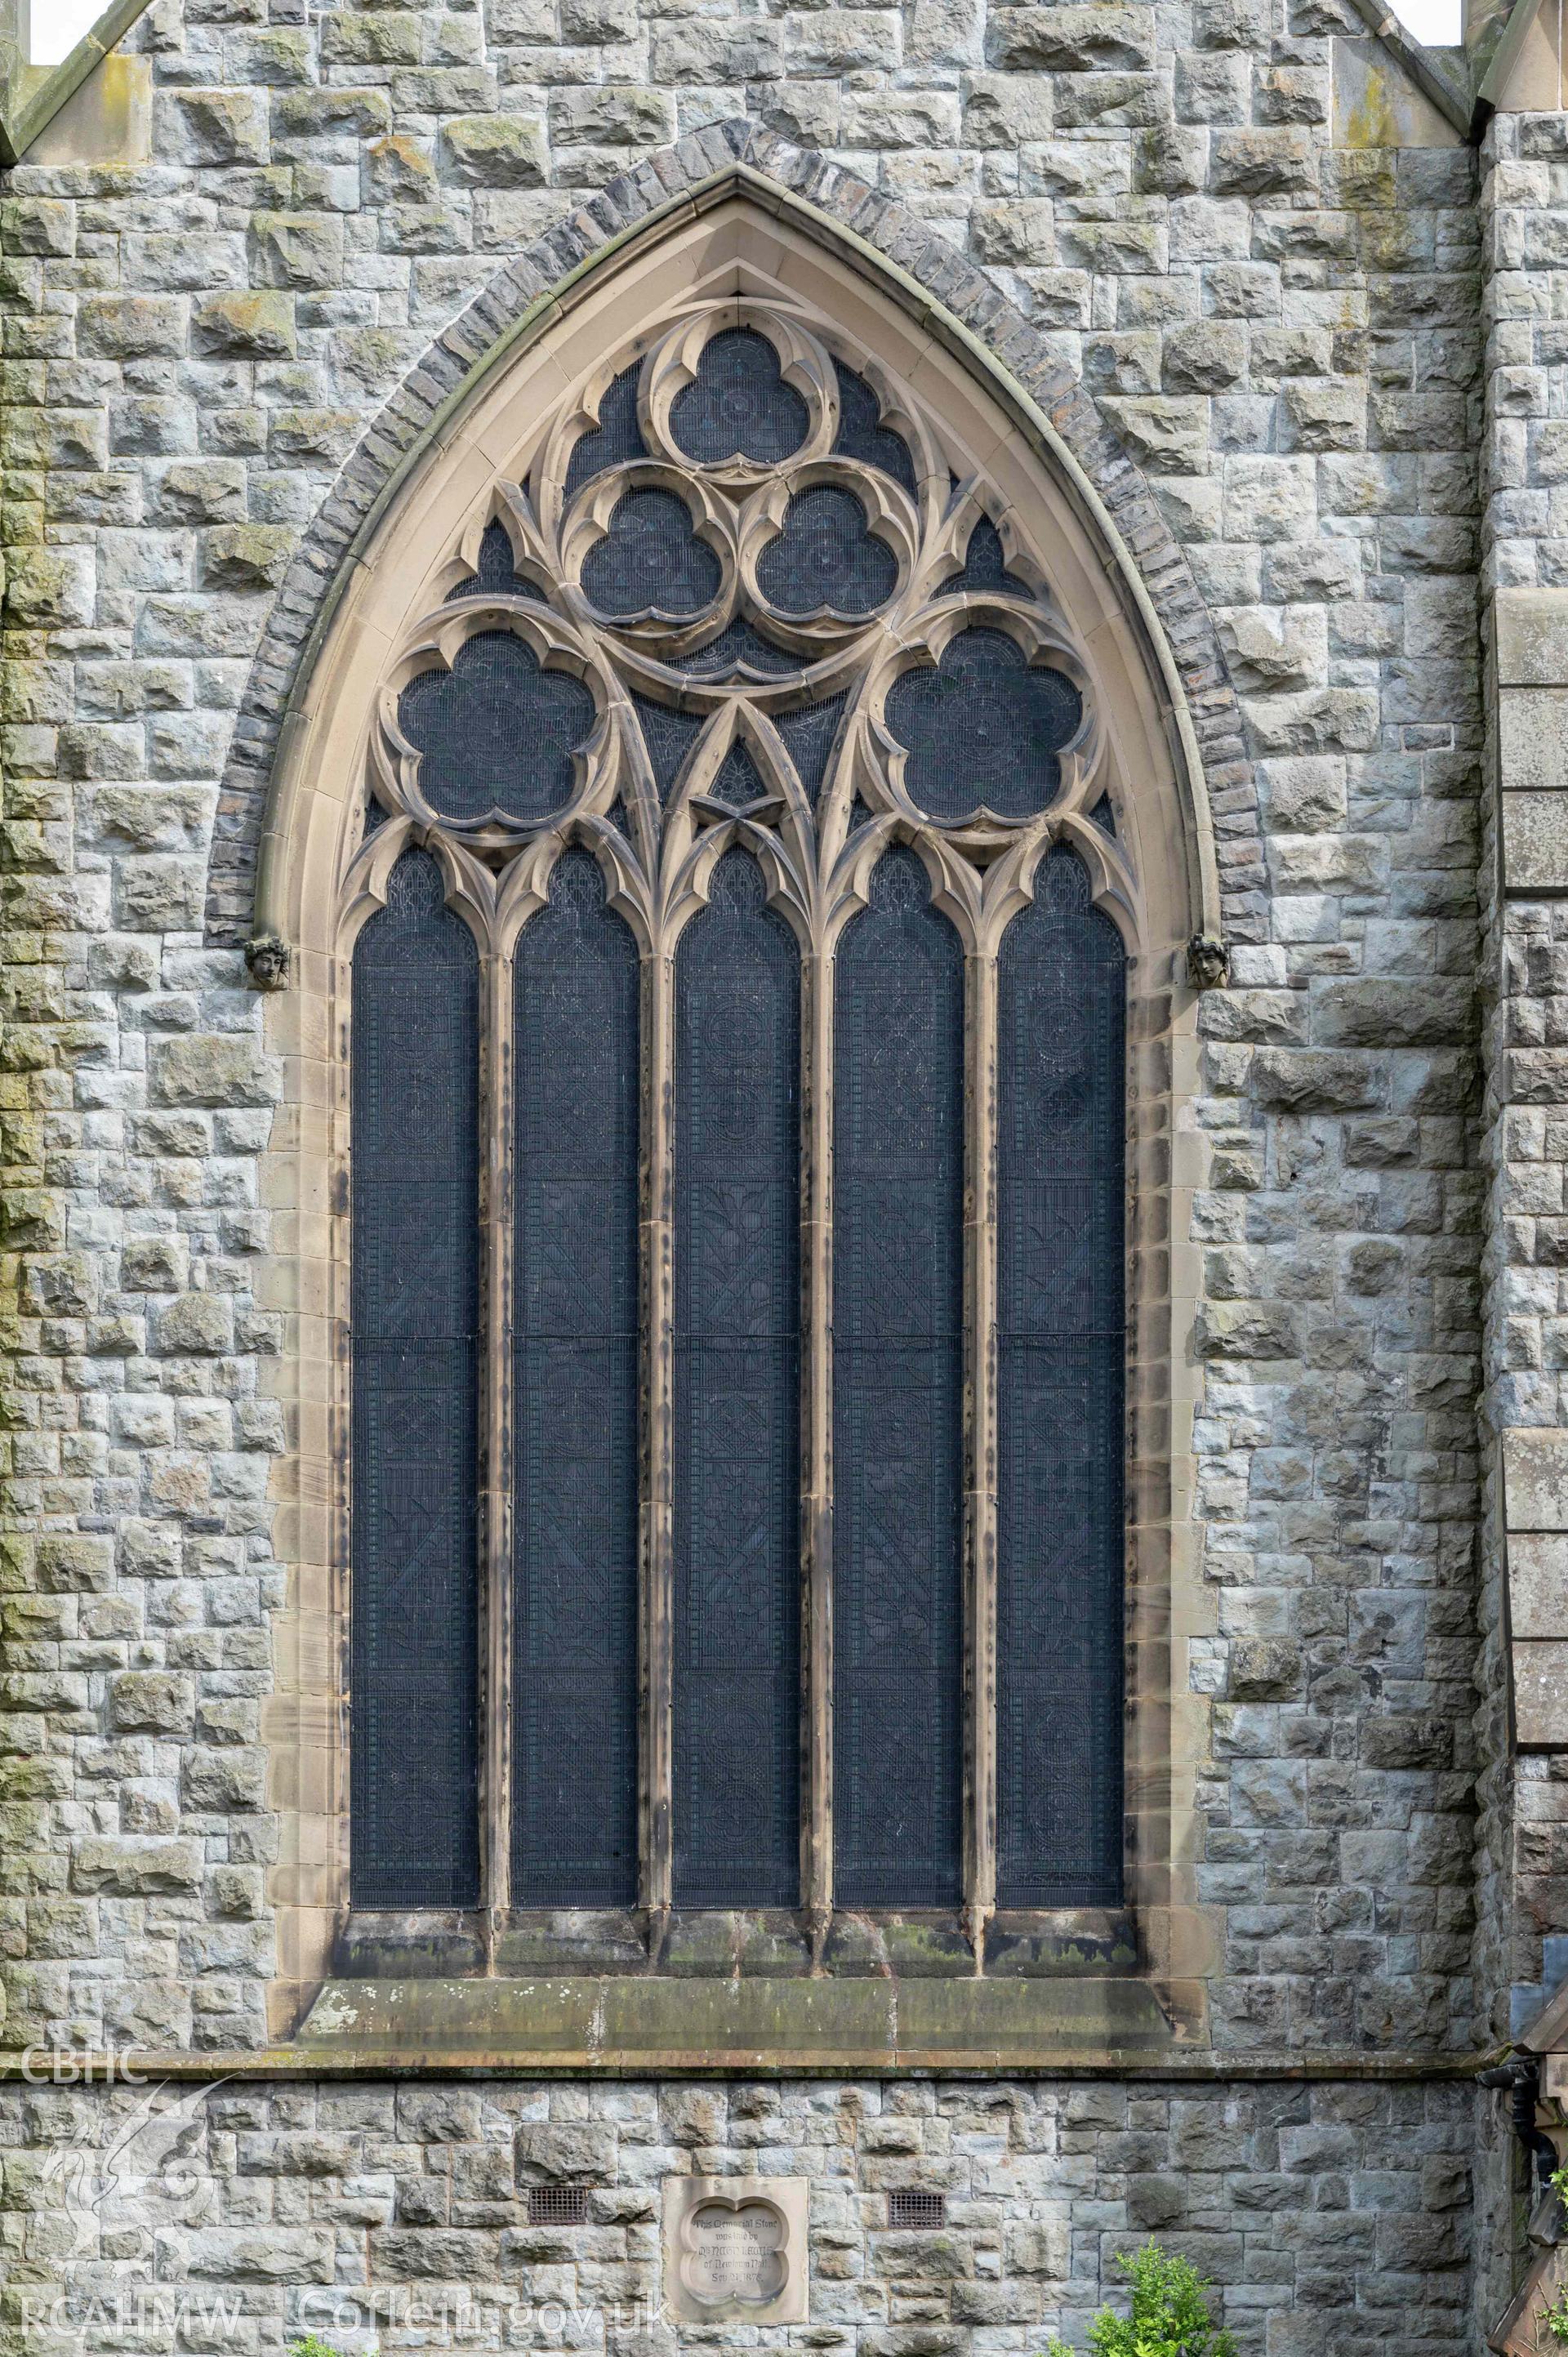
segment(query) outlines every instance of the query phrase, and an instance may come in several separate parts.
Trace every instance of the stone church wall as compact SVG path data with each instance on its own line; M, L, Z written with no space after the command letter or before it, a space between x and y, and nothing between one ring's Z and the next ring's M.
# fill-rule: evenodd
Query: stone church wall
M1366 30L1337 0L987 8L966 0L704 14L601 0L309 11L281 0L160 0L127 40L152 73L152 154L136 164L20 164L0 215L5 558L5 1536L0 1559L0 1974L7 2044L145 2045L219 2058L264 2045L279 1818L261 1734L287 1574L276 1472L291 1441L269 1374L282 1344L263 1169L282 1078L248 974L220 797L242 705L281 694L273 600L336 479L438 334L505 263L606 181L722 119L744 115L851 168L954 244L1044 332L1149 482L1215 623L1240 702L1262 823L1221 828L1234 904L1230 987L1202 1001L1198 1513L1209 1614L1188 1666L1213 1715L1199 1786L1197 1890L1218 1925L1208 2019L1229 2083L227 2086L207 2098L192 2169L208 2206L165 2255L255 2303L245 2345L274 2357L305 2281L499 2283L534 2300L636 2298L651 2280L650 2180L711 2148L715 2168L799 2167L820 2182L813 2345L897 2357L1030 2349L1097 2303L1117 2244L1155 2229L1221 2279L1246 2357L1464 2349L1471 2093L1447 2069L1507 2029L1508 1984L1540 1978L1540 1937L1563 1921L1552 1768L1505 1764L1500 1583L1479 1576L1477 1395L1485 1189L1522 1271L1553 1265L1512 1215L1551 1213L1552 1106L1479 1128L1480 972L1508 960L1494 1045L1553 1041L1561 921L1552 905L1478 907L1483 727L1477 626L1485 307L1509 394L1491 463L1549 404L1552 356L1494 299L1507 239L1552 236L1555 152L1491 158L1485 298L1477 158L1440 122L1368 101ZM66 2248L49 2158L127 2098L0 2088L6 2330L27 2283L111 2280L129 2252ZM1493 1360L1495 1421L1556 1422L1554 1304L1526 1275ZM1498 580L1553 578L1552 428L1530 445L1539 500L1487 484ZM515 2187L534 2170L591 2180L593 2225L573 2243L521 2224ZM915 2179L950 2191L950 2229L928 2245L882 2230L881 2188ZM1310 2084L1248 2079L1256 2053L1304 2060ZM1351 2077L1346 2056L1387 2061L1391 2085ZM1510 1897L1517 1805L1525 1903Z
M238 2347L272 2356L306 2330L353 2350L373 2330L382 2348L612 2349L620 2357L666 2357L677 2337L659 2321L658 2187L667 2174L808 2176L811 2182L811 2322L777 2333L746 2327L746 2344L893 2357L1039 2351L1054 2329L1079 2345L1121 2252L1155 2233L1224 2286L1223 2314L1247 2357L1343 2357L1385 2348L1452 2357L1467 2348L1471 2094L1465 2087L811 2083L591 2086L504 2083L265 2086L236 2079L116 2148L145 2099L135 2091L0 2091L1 2229L13 2263L4 2318L27 2352L139 2346ZM944 2192L946 2219L932 2232L888 2229L887 2192L908 2185ZM529 2225L528 2189L548 2183L587 2188L584 2225ZM682 2346L736 2345L732 2327L683 2330ZM240 2302L246 2330L222 2340L222 2300ZM100 2236L92 2203L107 2195L115 2233ZM145 2326L145 2341L116 2341L127 2323Z

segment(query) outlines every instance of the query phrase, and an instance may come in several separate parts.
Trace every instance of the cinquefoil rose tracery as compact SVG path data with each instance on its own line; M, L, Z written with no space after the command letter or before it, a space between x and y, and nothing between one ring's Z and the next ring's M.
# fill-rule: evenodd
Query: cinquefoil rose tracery
M1032 867L1042 838L1071 842L1089 863L1097 899L1132 909L1135 896L1100 778L1103 750L1083 659L1052 608L1044 565L931 422L867 360L854 365L814 328L769 305L736 301L695 305L638 361L607 363L549 426L524 482L503 484L454 552L444 602L413 635L384 689L372 763L375 802L421 841L438 830L494 877L538 838L596 840L650 924L707 828L769 832L810 927L828 923L849 838L922 841L934 873L978 914L990 866ZM714 783L725 758L755 766L756 791Z

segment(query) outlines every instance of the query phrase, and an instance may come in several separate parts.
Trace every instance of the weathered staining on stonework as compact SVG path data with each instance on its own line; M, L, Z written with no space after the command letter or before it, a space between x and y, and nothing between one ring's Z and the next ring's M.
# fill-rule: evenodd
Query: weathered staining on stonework
M186 2093L171 2126L119 2147L143 2098L0 2088L0 2143L9 2177L95 2238L101 2214L113 2221L113 2250L90 2261L70 2302L47 2272L17 2269L7 2287L15 2316L38 2344L96 2320L98 2345L174 2323L217 2337L231 2301L268 2357L312 2329L334 2346L468 2348L704 2346L661 2312L660 2181L672 2176L810 2179L811 2342L845 2350L1036 2349L1058 2327L1080 2349L1113 2253L1155 2230L1223 2282L1225 2314L1243 2348L1273 2339L1332 2357L1382 2346L1391 2304L1412 2343L1454 2357L1466 2351L1471 2093L1401 2086L1146 2086L797 2081L781 2085L686 2082L588 2088L479 2076L461 2082L274 2086L244 2079ZM936 2232L889 2227L890 2190L942 2190L947 2218ZM531 2190L580 2189L584 2224L530 2223ZM183 2272L151 2275L155 2254L178 2248ZM1377 2208L1353 2201L1352 2189L1375 2183ZM73 2205L51 2199L61 2183L78 2188Z

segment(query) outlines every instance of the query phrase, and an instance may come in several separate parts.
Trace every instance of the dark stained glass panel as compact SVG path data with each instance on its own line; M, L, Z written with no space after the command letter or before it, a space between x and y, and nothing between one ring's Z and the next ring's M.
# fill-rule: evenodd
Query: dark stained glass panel
M885 709L888 728L908 752L904 783L917 808L939 821L954 822L983 806L1003 818L1020 819L1044 811L1059 791L1059 753L1079 728L1083 708L1079 690L1064 673L1044 666L1029 667L1020 648L1001 630L975 627L961 631L946 645L937 664L927 663L902 673L887 693Z
M708 799L737 813L748 811L767 799L770 791L745 742L737 738L732 743L708 790Z
M744 618L733 621L716 637L698 651L672 658L671 667L696 679L727 683L734 680L775 678L804 667L807 659L775 645Z
M418 783L435 813L459 824L483 821L495 808L516 822L538 822L564 809L574 791L574 752L586 742L596 722L593 696L582 682L564 671L543 668L523 641L509 631L481 631L466 640L450 669L421 672L400 696L399 726L421 754Z
M477 1409L479 1241L478 1184L478 957L463 920L444 907L440 869L426 852L409 850L392 870L388 903L360 931L353 955L354 1054L351 1099L352 1641L350 1673L351 1895L360 1908L466 1908L478 1901Z
M776 716L774 724L788 750L807 797L814 809L836 744L847 694L843 692L822 703Z
M548 905L524 927L516 951L514 1022L516 1130L513 1899L517 1905L628 1905L637 1899L639 959L630 931L608 908L597 863L581 851L566 854L554 871Z
M910 448L900 435L881 424L879 399L868 380L841 362L835 364L840 397L840 425L834 447L838 452L882 469L913 497L918 487Z
M865 506L854 494L833 486L816 486L790 500L779 533L762 553L756 571L759 587L776 611L799 618L824 609L848 616L868 616L892 594L897 576L897 563L890 547L871 533Z
M800 1536L798 1493L800 973L797 945L783 920L767 909L757 864L736 850L719 862L709 903L682 935L676 958L675 1138L674 1882L679 1906L787 1906L798 1900Z
M667 802L682 767L705 726L707 716L700 713L691 714L655 704L634 693L630 699L637 715L653 773L660 804Z
M800 393L783 382L779 356L771 341L754 328L741 328L720 331L702 350L694 380L676 395L670 411L670 427L679 447L702 465L741 457L765 464L790 457L806 438L810 415Z
M1113 926L1090 906L1088 871L1073 854L1058 849L1039 868L1035 900L1008 925L999 956L999 1905L1029 1908L1113 1902L1120 1899L1122 1853L1124 952Z
M928 876L915 853L900 848L878 863L867 908L849 923L838 951L834 1107L833 1589L835 1900L847 1907L955 1905L961 1895L961 1502L964 981L961 950L951 925L930 907Z
M691 512L680 498L663 490L642 488L628 491L612 510L605 537L593 546L582 566L582 589L600 613L623 619L652 610L669 616L689 617L701 612L715 597L722 578L719 558L696 535Z
M639 361L617 375L599 400L598 425L580 436L573 449L565 475L564 492L569 501L586 482L608 469L648 455L638 418L638 398L641 364Z
M1008 571L1000 534L989 517L980 516L970 534L963 568L938 590L939 597L963 593L1032 596L1026 583Z
M516 573L513 545L506 528L497 518L487 526L482 536L476 573L458 583L448 595L448 602L477 596L520 596L536 602L543 602L538 586Z

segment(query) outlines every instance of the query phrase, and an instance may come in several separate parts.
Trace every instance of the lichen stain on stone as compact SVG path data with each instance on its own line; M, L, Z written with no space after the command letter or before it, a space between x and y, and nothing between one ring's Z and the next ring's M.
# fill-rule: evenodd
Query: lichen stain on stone
M1400 145L1399 128L1389 91L1387 77L1377 67L1369 67L1363 96L1345 119L1341 146L1357 150L1385 149Z
M109 51L29 143L25 160L28 165L50 167L74 165L140 164L151 160L152 59L115 48Z
M318 2001L312 2027L319 2035L348 2034L355 2029L360 2019L360 2008L349 2001L339 1990L329 1986Z

